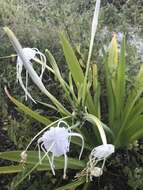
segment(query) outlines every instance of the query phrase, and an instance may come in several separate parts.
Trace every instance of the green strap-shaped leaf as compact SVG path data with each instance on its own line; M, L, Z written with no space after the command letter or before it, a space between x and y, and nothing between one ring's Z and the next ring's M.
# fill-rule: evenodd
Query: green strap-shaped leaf
M135 105L129 115L127 120L126 125L125 127L128 128L134 120L134 119L140 115L143 111L143 98L140 98L140 99Z
M6 152L0 152L0 158L3 159L4 159L12 161L20 162L21 158L20 157L21 151L10 151ZM68 168L75 169L81 169L85 167L85 163L83 161L77 160L79 159L68 158ZM38 163L39 161L38 155L38 151L27 151L28 156L27 161L26 163L32 165L34 165ZM56 169L63 168L64 164L64 157L55 157L55 167L58 168ZM41 166L48 168L48 167L51 168L49 167L49 163L47 159L48 158L45 158L42 163ZM43 153L42 156L44 155Z
M79 63L75 54L69 42L66 38L63 33L60 33L60 38L62 46L66 60L67 63L70 71L72 75L74 81L77 87L78 89L80 85L83 84L84 80L84 75ZM96 108L94 104L93 100L90 93L89 92L88 90L87 95L86 102L89 112L93 114L97 114Z
M118 46L117 42L116 35L114 35L110 44L110 46L109 50L107 63L105 63L106 71L107 89L108 102L109 114L109 123L110 127L113 127L114 120L116 113L116 109L119 109L116 107L117 99L117 93L116 89L117 85L117 76L118 60Z
M100 84L98 80L99 76L98 78L98 69L96 64L93 64L92 67L92 81L93 85L94 99L95 106L97 107L97 114L98 112L97 116L100 120L101 115L101 111L100 98L101 89Z
M60 33L60 38L62 46L66 60L66 61L71 72L74 80L77 86L81 84L82 82L83 84L84 75L82 70L78 61L70 44L66 38L65 37L63 33Z
M115 103L113 91L112 86L111 79L111 75L109 71L107 61L108 63L107 55L104 60L105 73L106 81L107 95L108 109L109 125L111 129L113 126L112 124L113 122L115 110Z
M134 86L135 86L129 94L126 105L124 111L123 116L124 114L124 118L123 123L125 125L131 112L134 108L135 104L139 99L143 91L143 64L140 68L140 69L135 79L135 83Z
M128 123L127 127L124 127L123 131L122 129L122 134L120 136L117 146L124 146L128 145L128 144L133 142L134 140L138 140L138 139L143 137L143 114L139 115L135 115L132 119L130 123L128 121Z
M47 118L41 115L36 112L33 111L29 108L20 102L10 95L6 88L5 89L6 93L10 100L22 111L26 114L38 121L43 124L46 125L50 124L52 121L51 121Z
M22 172L24 168L23 167L22 165L9 165L11 166L6 166L0 167L0 174L6 174L17 173ZM44 165L40 165L37 167L37 171L45 171L50 170L50 167L45 167L45 165L43 166ZM62 165L61 166L57 166L57 169L62 169L63 168ZM32 167L34 165L28 165Z
M130 142L132 142L143 137L143 128L139 130L133 134L130 138Z
M121 140L122 135L125 129L124 128L129 126L127 124L131 116L132 110L133 112L135 105L136 107L136 102L138 102L140 100L142 92L143 92L143 64L140 68L140 69L135 79L135 83L134 87L131 92L130 92L128 97L127 102L124 109L123 114L122 124L118 133L115 143L117 145L122 143Z
M116 90L118 95L117 102L117 117L121 117L120 116L123 111L124 105L125 89L125 70L126 56L125 37L124 35L122 42L121 48L121 52L120 59L117 72L117 83L116 87L117 86Z
M70 190L71 189L72 190L79 186L85 182L85 179L83 178L72 182L68 184L55 189L56 190Z
M21 171L26 171L24 170L28 169L24 175L19 179L15 185L15 187L19 186L19 184L23 182L34 170L42 167L48 170L50 169L49 161L46 155L44 154L42 154L42 158L41 161L42 161L41 165L38 156L38 151L27 151L27 155L28 155L26 162L25 169ZM21 151L11 151L9 152L1 152L0 154L0 158L9 160L14 161L20 162L20 155ZM68 167L74 169L83 169L81 168L85 167L85 163L81 161L71 158L69 158L68 161ZM62 169L64 166L64 157L57 158L55 157L54 161L55 169ZM18 172L21 168L17 168ZM13 170L14 174L15 172L15 170ZM8 169L7 167L6 169ZM13 169L15 168L11 168ZM12 170L11 171L12 174ZM8 172L10 172L9 170Z
M21 172L23 168L22 165L18 165L14 166L16 165L12 165L10 166L6 166L0 167L0 174L6 174L17 173Z

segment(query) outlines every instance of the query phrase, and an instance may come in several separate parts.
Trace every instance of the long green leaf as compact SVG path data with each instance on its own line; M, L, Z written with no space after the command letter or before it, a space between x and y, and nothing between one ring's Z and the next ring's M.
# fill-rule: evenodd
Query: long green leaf
M0 174L6 174L17 173L21 172L23 168L22 165L18 165L14 166L16 165L12 165L10 166L6 166L0 167Z
M15 185L16 186L17 186L25 180L31 173L32 172L40 166L40 167L43 167L48 170L50 169L49 162L46 158L46 155L42 154L42 164L40 165L40 162L38 156L38 151L27 151L28 157L26 163L27 164L31 166L30 168ZM21 151L11 151L9 152L1 152L0 154L0 158L9 160L14 161L20 162L20 155ZM74 169L80 169L84 167L85 167L85 163L81 161L71 158L69 158L68 161L68 167ZM64 164L64 157L59 157L61 158L55 158L54 160L54 164L56 169L60 169L63 168Z
M132 122L133 122L135 117L136 117L143 112L143 98L140 98L139 100L135 105L129 115L126 123L126 128L128 128Z
M47 118L41 115L34 111L33 111L29 108L20 102L10 95L6 88L5 87L5 91L10 100L22 111L26 114L38 121L43 124L46 125L50 124L52 121L51 121Z
M100 101L100 97L101 89L100 84L98 80L98 71L97 66L98 65L94 64L92 66L92 76L93 90L94 95L95 93L94 97L94 101L95 105L97 108L97 114L98 112L97 116L100 120L101 114L101 110Z
M66 38L63 33L60 33L60 38L62 46L66 60L66 61L71 72L76 85L77 85L77 88L82 82L83 84L84 75L79 63L72 48L70 44Z
M129 115L133 109L135 104L139 99L143 91L143 65L142 65L135 79L135 83L134 87L135 86L130 93L127 101L126 106L124 110L124 114L123 112L124 118L123 122L124 126L127 120Z
M31 173L32 172L40 166L41 167L43 167L48 170L50 169L49 162L45 154L42 154L42 160L41 158L42 163L41 165L38 156L38 151L27 151L28 157L26 161L26 167L28 167L29 168L27 172L19 179L15 185L15 187L17 186L25 180ZM20 162L20 151L12 151L8 152L1 152L0 154L0 158L9 160L14 161ZM84 167L85 167L85 163L81 161L71 158L69 158L68 161L68 167L74 169L80 169ZM64 157L59 157L61 158L55 158L54 160L54 164L56 169L62 169L64 165ZM27 166L30 165L31 167Z
M62 46L66 60L67 63L70 71L72 75L72 76L77 88L77 90L82 83L83 85L84 79L84 75L79 63L75 54L69 42L66 38L63 33L60 33L60 38ZM93 100L90 93L89 92L88 90L87 95L86 102L89 112L93 114L97 114L96 108L94 104Z
M134 90L133 88L130 94L129 95L125 108L123 114L124 117L123 118L122 124L118 133L118 136L117 136L115 144L117 145L123 142L121 142L121 137L124 130L124 128L128 126L127 123L129 121L130 117L130 115L132 112L136 103L139 99L143 91L143 86L140 82L142 81L143 83L143 67L142 65L137 76L136 77L135 83L136 83Z
M57 190L72 190L79 186L85 182L85 179L83 178L78 180L77 180L70 183L61 187L54 189Z
M140 130L143 129L143 114L140 115L135 117L134 118L134 119L130 125L129 124L128 128L125 128L125 131L126 135L128 138Z
M0 174L5 174L18 173L22 171L24 170L22 169L24 169L22 165L11 165L9 166L4 166L0 167ZM37 168L38 171L41 171L50 170L50 168L48 168L42 165L39 165ZM61 169L63 167L61 166L62 167L57 167L57 169Z
M121 114L123 111L124 105L125 89L125 70L126 56L125 37L123 37L121 48L121 52L120 59L118 67L117 76L117 86L116 90L118 95L117 102L117 118L121 116Z
M107 94L108 110L108 118L109 118L108 120L110 128L114 127L113 126L113 124L115 109L115 102L114 95L112 87L111 79L111 75L109 71L107 61L108 63L107 58L107 56L104 61L105 72L106 82Z
M57 64L56 61L51 53L47 48L46 51L48 58L49 62L51 65L54 71L55 76L56 76L60 83L68 98L68 100L72 101L71 100L69 93L70 95L70 93L68 89L69 89L69 86L68 85L62 77L62 76L59 69Z
M128 121L128 125L129 126L125 127L124 128L121 135L120 134L119 145L121 146L125 146L134 141L132 140L135 139L133 140L137 140L142 137L143 137L143 136L142 132L141 134L138 134L140 133L138 132L143 130L143 114L139 115L135 115L132 119L130 123Z
M133 141L138 139L143 138L143 128L139 130L133 134L130 138L130 142L134 142Z
M9 160L12 161L20 162L20 157L21 151L10 151L8 152L0 152L0 158L3 159ZM68 159L68 168L75 169L80 169L84 167L85 167L85 163L84 162L77 159L69 158ZM28 156L27 161L26 163L32 165L33 165L37 164L39 160L38 155L38 151L27 151ZM63 168L64 164L64 157L60 157L56 158L55 156L55 165L57 169L62 168ZM48 168L49 167L49 163L47 159L45 158L43 161L41 166ZM42 156L44 155L43 153Z

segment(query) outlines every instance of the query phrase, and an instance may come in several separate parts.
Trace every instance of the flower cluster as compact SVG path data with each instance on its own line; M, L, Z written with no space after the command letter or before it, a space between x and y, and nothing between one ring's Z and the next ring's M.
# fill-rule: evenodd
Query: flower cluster
M13 33L9 28L5 27L5 31L8 35L18 55L17 60L17 79L25 93L26 100L28 96L32 101L36 103L27 89L28 85L28 74L32 80L43 93L49 97L59 111L61 113L75 120L74 116L46 89L42 81L42 78L45 68L47 68L54 73L58 73L61 83L64 84L64 88L68 95L72 92L74 99L78 103L75 107L81 102L86 107L86 92L88 88L88 76L90 68L90 63L95 35L98 23L99 12L100 8L101 0L97 0L96 3L93 19L91 30L91 36L88 56L85 74L84 78L82 75L83 83L81 86L82 88L78 92L78 98L73 91L72 78L70 80L70 87L66 82L66 86L63 82L63 77L62 79L60 75L59 71L52 56L50 54L50 59L52 62L52 69L46 65L46 59L45 55L41 53L38 49L34 48L23 48L16 37ZM79 133L73 131L73 126L69 126L67 122L66 123L63 118L54 122L47 126L38 133L34 137L30 142L25 150L21 154L21 163L26 163L27 161L28 155L27 151L32 142L36 139L39 138L37 141L39 162L35 165L42 164L43 160L47 157L49 162L50 167L52 171L53 175L55 175L56 164L54 164L54 158L62 156L64 157L64 167L63 178L66 179L66 174L68 159L67 154L70 149L71 137L77 137L82 140L81 149L79 156L80 160L84 147L84 140L83 136ZM89 156L89 160L86 166L76 177L86 176L86 181L92 181L93 176L98 177L102 175L106 159L115 151L115 147L111 144L107 144L107 140L103 125L100 121L96 116L91 114L90 114L87 109L83 115L84 122L88 121L92 123L97 126L103 144L99 146L94 148L91 152ZM38 75L33 66L33 62L40 63L42 67L40 76ZM26 84L24 85L22 78L23 65L26 70ZM111 44L113 43L116 49L117 44L116 41L116 35L114 34L113 40ZM67 45L70 53L74 57L70 46ZM101 168L97 164L101 161L103 161ZM119 39L123 36L118 33ZM81 122L80 118L76 118L80 120L77 122ZM40 139L38 135L42 135ZM45 155L41 154L41 150ZM80 82L78 80L77 84ZM73 101L72 106L73 108Z

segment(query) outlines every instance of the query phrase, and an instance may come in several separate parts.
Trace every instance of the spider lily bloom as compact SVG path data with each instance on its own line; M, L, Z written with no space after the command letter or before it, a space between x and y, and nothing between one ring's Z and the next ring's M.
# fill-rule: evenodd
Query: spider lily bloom
M4 29L8 36L10 40L18 55L22 61L23 64L25 68L32 80L35 84L45 95L49 97L49 98L59 110L59 111L65 115L71 115L71 113L56 99L45 87L45 86L42 81L40 76L37 74L32 65L30 59L29 61L29 57L26 56L24 52L23 54L23 49L21 45L18 40L14 34L8 27L4 27ZM29 94L26 89L27 96L28 96L32 99L33 99L30 94ZM38 52L36 54L38 53L41 57L44 61L44 57L42 58L42 54ZM40 59L36 59L34 58L35 61L39 62ZM21 72L20 70L19 72ZM33 57L33 54L32 55Z
M92 167L91 172L91 174L90 179L92 180L92 174L94 174L95 167L99 161L103 160L103 163L100 171L101 171L100 175L98 177L101 175L103 174L103 170L105 163L106 159L113 153L115 152L115 148L114 145L110 144L104 144L102 145L101 145L97 147L94 148L91 152L89 158L89 164L91 169ZM93 175L93 176L97 177L98 176Z
M87 163L86 169L85 167L80 173L75 176L75 177L79 177L78 178L86 175L86 182L88 182L90 177L90 181L92 181L92 177L94 176L95 177L99 177L103 174L103 170L105 163L106 159L113 153L115 152L115 148L114 145L110 144L104 144L94 148L91 152L89 156L89 161ZM99 167L97 167L97 163L102 160L103 160L103 163L101 168Z
M64 172L63 176L64 180L66 178L67 160L67 152L69 152L69 150L71 138L73 136L81 138L82 142L82 146L81 151L79 157L80 160L83 150L84 144L84 140L81 134L77 133L71 131L70 127L68 126L66 122L62 121L60 121L57 126L58 127L52 127L47 131L44 133L42 137L38 139L39 158L40 161L41 159L40 147L47 156L49 160L50 165L53 173L53 175L55 175L54 166L54 157L58 157L64 155L65 161L64 168ZM47 150L52 153L52 156L51 161L47 153ZM63 124L68 127L67 128L63 127L60 127L60 124ZM51 146L51 149L48 148Z
M23 47L22 52L24 56L29 62L32 66L32 62L30 61L41 62L42 64L42 66L40 78L42 79L43 73L46 67L46 59L45 55L41 53L38 49L34 48L24 48ZM24 64L22 60L18 54L17 61L17 82L18 80L25 93L25 97L27 101L27 96L33 101L35 102L33 98L31 96L27 89L28 83L28 72L26 69L26 88L25 85L23 83L21 73L22 75L23 66Z
M108 157L113 153L115 152L115 148L114 145L110 144L105 144L101 145L97 147L94 148L91 152L90 157L93 157L98 160L102 160L107 158Z
M52 127L48 130L39 138L37 142L38 146L39 158L40 165L43 158L41 158L41 149L47 157L49 161L49 162L53 175L55 175L54 167L55 169L54 162L54 157L59 157L63 155L64 157L64 172L63 176L64 180L66 178L67 162L67 154L69 151L69 150L71 139L72 136L81 138L82 142L82 145L81 150L79 155L79 159L80 159L83 151L84 145L84 140L81 134L73 132L67 123L62 120L60 121L59 121L57 126L56 127ZM24 156L22 155L26 156L26 152L29 146L33 141L33 139L28 146L27 147L25 151L22 152L24 153L20 155ZM52 154L51 159L50 156L48 154L50 151ZM40 133L37 134L41 134L41 131ZM23 159L21 156L22 160L24 160ZM62 128L61 126L62 124ZM36 138L32 138L34 139ZM37 138L37 135L36 136Z

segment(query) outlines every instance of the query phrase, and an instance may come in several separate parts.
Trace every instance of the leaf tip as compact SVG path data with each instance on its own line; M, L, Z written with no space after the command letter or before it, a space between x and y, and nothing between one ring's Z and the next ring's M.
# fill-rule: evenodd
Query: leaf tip
M11 96L7 88L7 85L6 87L5 85L4 90L7 96L11 99Z

